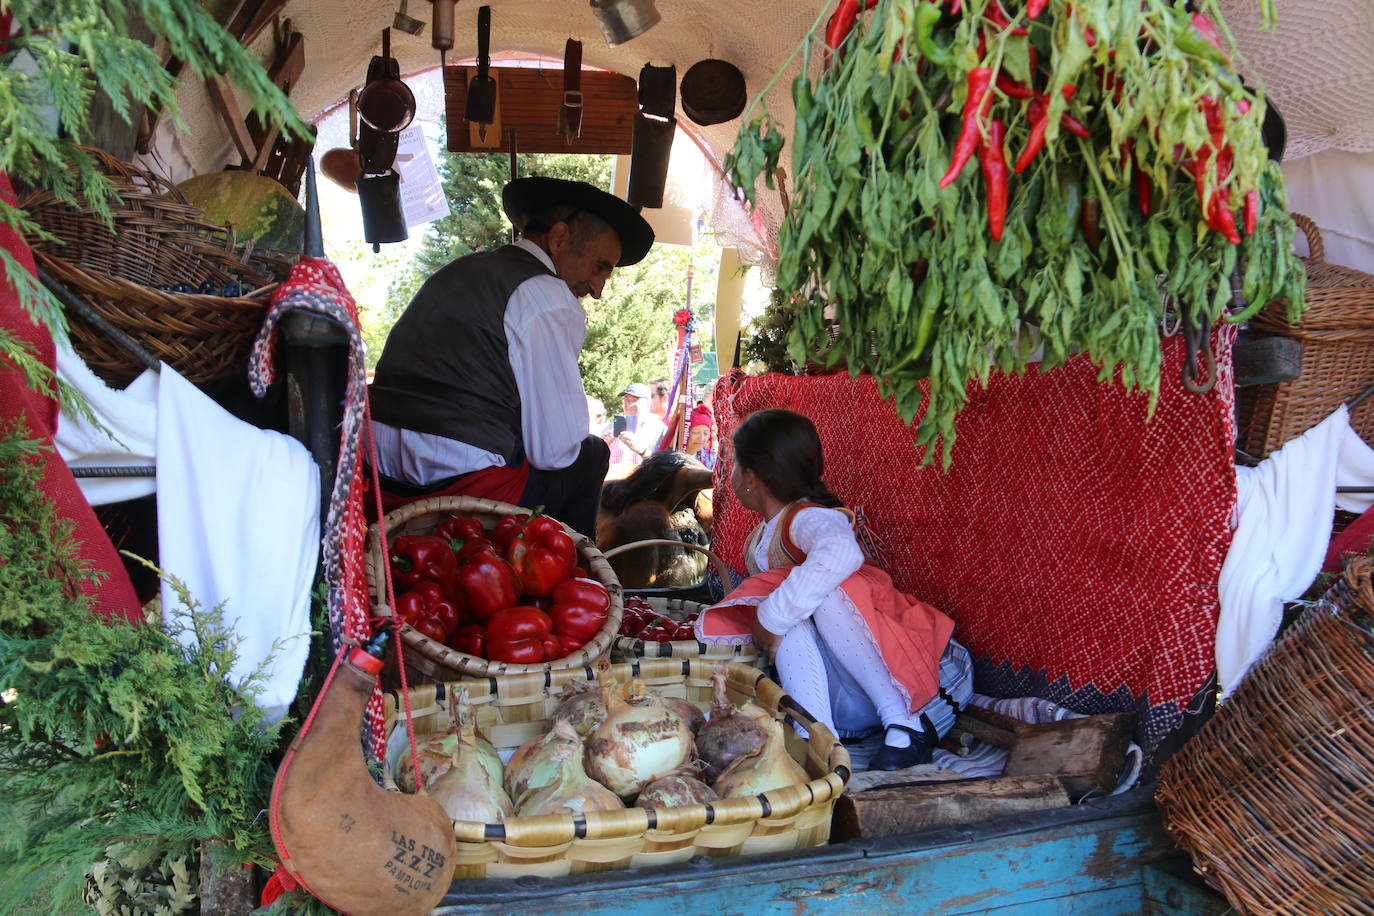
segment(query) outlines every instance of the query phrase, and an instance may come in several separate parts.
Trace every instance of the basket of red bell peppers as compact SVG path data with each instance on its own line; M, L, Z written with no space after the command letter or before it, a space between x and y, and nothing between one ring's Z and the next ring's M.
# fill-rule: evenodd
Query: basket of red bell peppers
M386 539L379 524L370 527L366 550L366 571L374 613L399 621L403 661L412 678L435 681L590 666L607 655L623 615L623 592L609 564L591 541L543 512L472 497L433 497L404 506L384 516ZM395 604L388 598L387 572Z

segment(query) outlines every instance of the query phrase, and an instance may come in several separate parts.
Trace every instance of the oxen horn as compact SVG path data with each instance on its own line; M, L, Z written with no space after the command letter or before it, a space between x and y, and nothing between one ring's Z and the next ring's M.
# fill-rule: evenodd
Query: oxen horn
M449 887L454 869L455 845L453 823L438 803L422 792L412 795L385 791L369 776L360 750L360 729L381 663L359 648L338 665L313 716L294 740L275 777L269 812L274 842L284 868L312 894L337 910L356 916L420 916L438 905Z

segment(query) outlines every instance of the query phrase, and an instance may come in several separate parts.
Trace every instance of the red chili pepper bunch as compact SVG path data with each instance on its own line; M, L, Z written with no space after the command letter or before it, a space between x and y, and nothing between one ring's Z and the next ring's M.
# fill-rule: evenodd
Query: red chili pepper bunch
M539 513L504 516L489 533L478 519L451 516L439 522L434 535L404 535L391 541L391 568L397 594L396 618L428 637L474 656L511 663L537 663L564 658L595 637L610 614L610 595L602 584L580 574L574 542L560 523Z
M1301 265L1293 255L1281 173L1263 146L1263 91L1246 86L1233 69L1217 0L955 0L837 0L818 19L790 93L795 120L785 145L790 155L788 207L778 231L777 282L782 299L795 304L787 344L790 353L822 353L827 362L871 373L900 416L914 423L922 460L951 459L955 422L975 379L985 384L993 370L1019 373L1033 357L1050 369L1086 352L1107 377L1155 394L1159 385L1161 330L1180 309L1195 327L1210 327L1223 315L1235 321L1277 299L1286 299L1296 319L1303 299ZM780 123L765 110L746 123L726 160L727 172L746 200L781 168ZM1235 273L1248 306L1234 311L1230 290Z

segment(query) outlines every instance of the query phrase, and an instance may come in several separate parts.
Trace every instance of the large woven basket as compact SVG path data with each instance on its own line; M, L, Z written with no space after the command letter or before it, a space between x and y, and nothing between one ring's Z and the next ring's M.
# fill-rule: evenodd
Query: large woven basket
M749 797L733 797L706 805L593 812L583 816L555 815L510 818L500 825L456 821L456 879L536 875L545 877L683 862L697 855L725 856L782 851L827 843L834 800L841 794L850 772L849 754L825 725L816 722L773 682L751 667L726 662L728 691L735 704L748 699L781 718L787 716L802 723L811 737L804 742L785 725L789 753L804 767L811 781ZM543 733L563 685L597 676L597 671L566 671L419 687L410 691L413 721L418 736L442 730L448 725L445 692L459 686L469 691L479 728L501 752L514 750L531 737ZM660 659L611 667L611 672L620 682L639 676L653 693L684 698L707 710L710 705L713 662ZM391 735L405 709L398 691L385 695L386 730ZM391 748L407 739L397 733Z
M1259 460L1321 421L1341 405L1374 384L1374 275L1325 262L1324 247L1318 227L1307 216L1292 215L1307 236L1311 254L1304 261L1307 272L1306 293L1307 311L1297 326L1288 324L1285 316L1286 302L1272 303L1249 321L1254 331L1294 338L1302 342L1301 377L1290 381L1244 387L1237 390L1239 449ZM1366 441L1374 442L1374 399L1368 399L1351 409L1351 424Z
M712 645L693 640L677 640L665 642L647 641L633 637L617 635L612 644L610 657L613 662L631 662L648 658L701 659L707 661L730 661L756 667L759 656L753 642L737 645ZM676 621L704 610L708 605L696 602L658 597L643 598L656 613Z
M1197 870L1243 914L1368 914L1374 906L1374 635L1357 625L1348 611L1328 601L1307 609L1258 662L1197 735L1161 767L1157 797L1170 835L1192 854ZM1352 599L1361 588L1331 593L1340 600ZM1367 564L1363 592L1369 596Z
M592 541L564 525L577 547L581 571L606 586L612 600L609 616L594 638L569 656L540 664L514 664L484 659L457 650L432 639L407 626L401 626L402 653L408 677L418 683L436 683L464 678L523 674L592 666L606 656L619 628L623 610L623 593L614 573ZM388 540L407 534L433 534L439 523L450 516L464 516L479 519L489 531L504 516L532 511L492 500L469 497L438 496L412 502L384 516ZM374 523L369 529L366 545L365 570L373 612L377 616L391 617L391 609L386 600L385 567L388 558L382 547L379 525Z
M39 264L104 318L152 354L195 383L221 378L244 366L274 287L288 275L293 256L237 243L231 226L215 226L166 179L93 148L85 148L118 194L110 203L113 231L80 199L77 208L59 201L49 189L28 192L18 205L58 242L35 235L27 238ZM93 370L110 385L124 386L146 368L139 360L79 315L68 315L73 346ZM242 291L237 297L170 292L155 287L185 285L198 290L209 282L218 292L235 283Z

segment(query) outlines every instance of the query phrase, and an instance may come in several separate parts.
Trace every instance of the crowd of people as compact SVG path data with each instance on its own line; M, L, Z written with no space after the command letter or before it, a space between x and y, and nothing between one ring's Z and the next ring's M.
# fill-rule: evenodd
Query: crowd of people
M676 441L680 429L677 416L669 417L668 403L671 393L667 379L631 383L621 394L621 412L609 417L604 403L591 395L586 396L590 434L602 438L610 449L609 479L622 477L655 452L667 448L676 448L687 453L710 469L714 469L716 461L714 418L709 407L699 398L688 415L688 433L683 441Z

